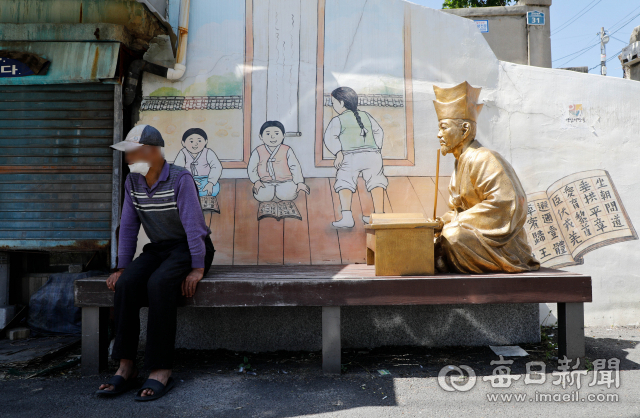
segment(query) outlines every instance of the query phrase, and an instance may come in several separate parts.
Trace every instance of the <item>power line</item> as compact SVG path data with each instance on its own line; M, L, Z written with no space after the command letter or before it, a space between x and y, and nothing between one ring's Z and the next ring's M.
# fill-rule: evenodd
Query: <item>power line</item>
M609 35L612 38L618 41L623 43L627 44L629 43L613 36Z
M617 53L610 57L606 60L607 63L618 57L620 53L625 49L623 48ZM593 67L589 68L589 72L590 71L600 66L602 64L599 64Z
M580 54L572 58L571 58L559 66L563 66L575 59L583 55L587 52L594 48L594 47L599 45L600 44L599 42L578 52L582 52Z
M566 37L562 38L554 39L554 43L555 42L562 40L570 39L581 38L585 38L589 36L584 34L583 35L579 35Z
M550 35L552 36L560 32L568 27L577 21L581 17L587 13L601 2L603 0L594 0L586 6L575 15L557 29Z
M616 30L615 28L617 24L625 20L629 15L633 13L637 10L640 9L640 7L637 7L637 8L630 11L626 14L626 16L621 19L612 25L611 25L609 30Z
M568 57L572 56L581 52L589 49L594 47L595 46L599 44L597 43L590 46L589 46L577 51L562 57L554 59L553 62L561 60Z
M560 65L560 68L575 59L583 55L594 47L600 43L595 44L561 58L554 60L554 62L564 58L574 56ZM619 31L625 27L638 17L640 16L640 13L638 13L627 20L619 27L614 31L608 34L611 36ZM619 23L625 19L618 21L614 27ZM640 8L640 7L633 10L634 11Z
M609 26L609 31L615 31L618 24L626 19L628 19L629 15L640 9L640 6L636 8L627 13L625 17L619 20L613 24ZM555 39L554 40L554 41L558 41L562 40L580 38L584 38L588 36L583 34L584 35L579 35L566 37Z
M596 0L592 0L589 4L579 11L573 16L563 23L557 28L553 31L555 32L550 35L553 35L566 27L572 23L573 23L574 19L575 18L587 8L593 4Z
M625 27L629 24L639 16L640 16L640 13L637 14L631 18L619 28L614 31L610 33L610 36L616 33Z
M629 19L629 15L640 9L640 7L636 7L638 8L633 9L623 18L614 23L611 27L610 31L609 36L611 36L619 31L625 27L638 17L640 13L637 14L630 18ZM591 45L584 48L562 57L553 60L553 62L556 62L566 58L572 57L558 66L561 67L565 65L588 52L600 43L600 42ZM586 6L583 10L593 3L593 1ZM622 25L616 28L622 21ZM554 33L558 33L560 29ZM615 38L613 38L623 42L625 42ZM577 15L581 14L579 11ZM596 6L594 4L592 8ZM583 15L577 16L579 17Z

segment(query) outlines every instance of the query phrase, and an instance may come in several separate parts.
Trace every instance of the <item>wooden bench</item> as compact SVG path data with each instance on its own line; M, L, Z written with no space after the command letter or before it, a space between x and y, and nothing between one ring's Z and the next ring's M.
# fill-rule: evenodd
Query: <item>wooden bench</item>
M190 308L207 307L317 306L322 307L322 366L325 373L338 374L341 370L341 350L340 307L359 305L415 305L460 304L545 303L558 303L558 329L559 355L573 359L585 356L583 303L592 301L591 277L559 270L545 269L535 272L516 274L464 275L453 274L415 277L375 277L373 266L355 265L273 266L213 266L210 273L199 283L195 297L182 299L182 305ZM76 280L75 285L75 305L82 308L82 371L83 375L96 374L107 365L107 330L109 307L113 306L113 292L106 287L105 276Z

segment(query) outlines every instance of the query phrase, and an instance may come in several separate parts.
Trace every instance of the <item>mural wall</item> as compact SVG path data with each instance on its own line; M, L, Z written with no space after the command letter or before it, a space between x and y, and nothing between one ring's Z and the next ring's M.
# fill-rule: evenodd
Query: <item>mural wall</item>
M635 190L640 174L634 163L623 158L637 152L639 84L631 81L523 66L498 61L472 21L397 0L191 0L187 71L183 80L173 83L145 73L140 123L155 125L165 137L167 160L189 168L199 185L202 203L217 251L214 264L322 264L366 262L364 226L372 212L422 212L430 218L434 205L437 120L433 104L433 85L448 87L464 81L482 89L480 100L486 104L478 120L478 139L513 163L528 194L531 207L528 222L530 244L545 267L567 266L594 277L594 304L587 307L587 323L637 323L637 307L629 306L639 293L625 276L639 259L634 223L640 216ZM447 211L448 179L453 169L453 157L442 158L437 213ZM145 59L161 59L158 51L151 51Z

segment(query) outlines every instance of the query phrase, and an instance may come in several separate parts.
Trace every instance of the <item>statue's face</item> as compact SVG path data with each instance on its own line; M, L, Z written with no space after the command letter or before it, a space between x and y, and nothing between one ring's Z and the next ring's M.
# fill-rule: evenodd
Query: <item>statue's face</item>
M452 152L455 149L462 144L466 137L466 134L469 128L465 129L464 124L452 119L444 119L439 121L439 129L438 138L440 142L442 155Z

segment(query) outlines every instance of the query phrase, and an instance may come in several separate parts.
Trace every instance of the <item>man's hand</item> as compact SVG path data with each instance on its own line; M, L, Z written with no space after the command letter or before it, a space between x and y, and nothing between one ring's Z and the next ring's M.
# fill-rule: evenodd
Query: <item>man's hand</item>
M307 194L308 196L310 193L310 188L304 183L298 183L297 186L297 192L299 192L301 191Z
M115 286L120 276L124 270L125 269L118 269L117 271L112 273L108 278L106 281L107 286L110 290L115 291Z
M214 187L213 183L210 183L210 182L204 187L203 192L204 190L207 194L207 196L211 196L213 191L213 187Z
M204 268L194 268L188 275L185 279L182 284L182 295L187 297L191 297L195 294L197 283L203 278L204 272Z
M259 180L254 183L254 185L253 190L256 195L260 189L261 188L265 187L263 183Z
M335 161L334 162L334 166L336 169L340 169L341 165L342 166L344 158L343 152L341 151L339 151L336 155Z

